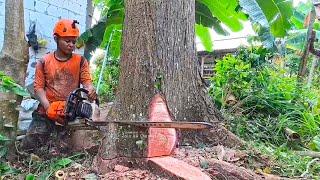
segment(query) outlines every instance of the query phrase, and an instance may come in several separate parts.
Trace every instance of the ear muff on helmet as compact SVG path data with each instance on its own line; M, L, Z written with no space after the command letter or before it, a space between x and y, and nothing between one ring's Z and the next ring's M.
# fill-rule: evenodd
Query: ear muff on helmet
M79 37L80 33L80 29L75 25L80 23L77 20L61 19L56 24L53 31L53 35L56 35L62 37L68 37L72 36L75 37Z

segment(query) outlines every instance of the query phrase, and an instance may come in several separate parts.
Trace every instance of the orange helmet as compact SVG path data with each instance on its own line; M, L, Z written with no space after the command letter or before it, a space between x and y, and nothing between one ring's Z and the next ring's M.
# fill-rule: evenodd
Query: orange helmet
M76 25L76 23L78 24L80 23L76 20L60 19L56 24L53 31L53 35L57 35L62 37L71 36L78 37L80 33L79 29Z

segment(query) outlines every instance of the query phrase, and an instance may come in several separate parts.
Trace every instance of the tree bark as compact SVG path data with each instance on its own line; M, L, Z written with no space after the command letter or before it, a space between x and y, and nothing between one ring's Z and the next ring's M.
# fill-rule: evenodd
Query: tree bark
M122 54L120 62L120 80L115 105L108 117L117 120L137 120L146 121L148 118L148 106L152 97L159 91L166 99L168 107L174 120L179 121L204 121L216 123L217 127L215 130L222 130L222 136L227 136L229 132L225 129L218 125L223 119L220 113L215 107L206 90L204 82L201 78L200 65L196 57L194 23L195 25L195 0L125 0L125 6L126 10L125 15L122 44ZM115 124L108 126L106 138L103 141L99 156L105 159L109 159L124 155L124 151L118 144L121 132L127 132L127 129L122 129L120 133ZM134 149L131 144L127 144L128 149ZM192 134L188 137L193 137L193 132ZM128 143L133 142L128 139Z
M90 28L91 28L93 15L93 7L92 0L87 0L86 16L86 30Z
M25 75L28 61L28 47L26 41L25 42L24 15L23 0L5 0L5 21L4 42L3 47L0 54L0 71L6 72L4 73L10 76L19 84L23 86L24 84ZM16 132L19 112L16 109L19 104L21 103L22 97L16 95L11 93L0 93L0 132L8 137L13 140L11 144L11 148L9 152L13 154L15 148L13 148L14 142L16 136Z

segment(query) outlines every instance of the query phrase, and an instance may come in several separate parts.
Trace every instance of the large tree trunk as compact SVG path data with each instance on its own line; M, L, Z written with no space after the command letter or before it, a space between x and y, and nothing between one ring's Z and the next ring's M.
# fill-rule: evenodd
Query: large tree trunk
M195 24L195 0L138 0L126 0L125 6L126 10L123 34L122 54L120 63L121 71L120 80L115 107L111 110L110 117L120 121L123 120L146 120L148 117L148 106L151 99L159 90L166 99L168 107L172 114L174 120L181 121L202 121L213 122L217 124L222 121L222 117L207 94L204 83L201 78L200 73L200 65L196 57L194 24ZM100 154L103 158L108 159L123 155L136 155L126 153L120 148L127 144L126 149L135 149L131 145L132 140L121 142L119 141L123 127L120 132L115 125L109 125L106 138L104 141L100 150ZM227 136L229 131L217 125L217 129L220 129L223 136ZM125 133L129 130L125 128Z
M4 42L3 47L1 51L0 58L0 71L4 71L6 75L10 76L18 83L23 86L24 82L28 58L28 48L27 44L25 40L24 21L24 15L23 0L6 0L5 5L5 23ZM0 132L8 137L13 140L11 145L12 147L16 136L16 131L19 113L16 109L19 104L21 103L22 97L16 95L11 93L0 93ZM11 148L10 152L14 152L15 148Z

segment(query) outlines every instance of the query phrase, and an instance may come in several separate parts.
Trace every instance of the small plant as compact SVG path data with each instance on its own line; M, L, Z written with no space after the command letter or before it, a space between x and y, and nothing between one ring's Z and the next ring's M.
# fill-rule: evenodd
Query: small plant
M18 174L20 171L11 167L8 163L4 161L6 157L8 150L7 144L11 140L6 137L0 134L0 179L3 179L4 177L16 174Z
M231 94L241 99L244 95L248 94L251 89L251 80L250 76L252 75L251 69L251 65L242 61L239 59L231 55L227 55L222 59L217 61L214 70L215 74L210 80L212 85L210 88L209 93L220 107L222 108L225 106L226 98Z
M111 59L107 64L104 70L102 78L103 81L101 82L99 90L99 97L102 102L106 102L114 100L115 96L116 89L118 85L119 81L119 72L120 74L119 65L119 59ZM101 64L102 64L101 60L96 62L97 66L97 68L94 73L93 78L95 86L98 82L101 69Z
M14 81L11 77L7 76L4 72L0 71L0 92L13 92L15 94L22 96L30 96L26 89L22 87Z
M32 161L32 157L30 160L29 165L29 174L26 176L30 176L39 177L36 179L42 179L44 180L49 178L53 176L54 173L58 170L68 167L78 159L84 156L83 155L82 153L78 153L69 157L61 158L55 158L44 161Z
M273 162L271 169L272 174L278 174L284 176L292 177L301 175L305 172L308 167L308 163L312 161L312 158L308 157L303 157L296 154L294 152L284 145L277 147L271 144L266 144L259 142L249 142L248 144L255 147L255 149L258 149L262 154L263 155L269 157ZM320 165L319 164L315 164L312 168L309 169L309 173L308 175L314 178L319 178L320 169Z

